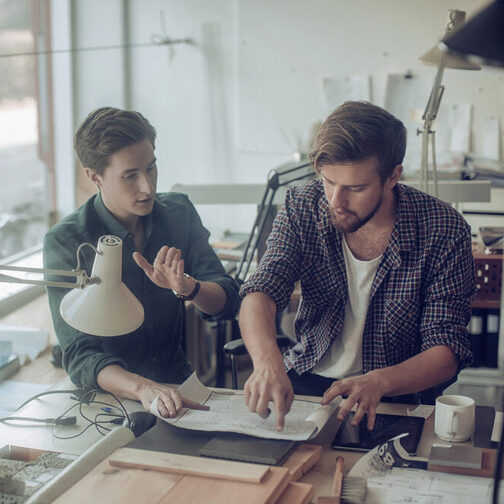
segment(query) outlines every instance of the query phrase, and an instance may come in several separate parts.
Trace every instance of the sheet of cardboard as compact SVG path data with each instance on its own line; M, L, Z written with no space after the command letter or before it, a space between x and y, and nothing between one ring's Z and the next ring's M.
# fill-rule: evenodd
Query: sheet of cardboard
M286 440L279 440L259 438L254 438L241 434L228 432L217 433L209 442L208 442L200 448L198 455L201 456L239 461L276 466L281 464L284 459L296 448L297 442Z

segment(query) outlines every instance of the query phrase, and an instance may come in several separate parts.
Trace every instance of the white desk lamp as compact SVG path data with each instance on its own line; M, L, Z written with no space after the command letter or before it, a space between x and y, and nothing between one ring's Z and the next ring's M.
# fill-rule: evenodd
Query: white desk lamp
M417 130L417 134L422 134L421 166L420 177L420 189L429 193L429 138L431 141L432 165L432 169L435 197L439 196L438 186L436 156L435 151L435 132L432 128L433 123L436 118L444 91L444 86L441 85L444 69L448 68L472 70L481 70L480 66L467 61L454 55L449 55L445 52L441 51L437 45L419 58L424 63L437 65L437 71L434 82L422 119L424 123L422 130ZM449 34L455 29L463 24L465 20L465 12L458 10L450 10L445 36Z
M104 235L98 241L97 249L91 243L82 243L77 250L77 269L72 271L0 265L0 271L8 271L38 273L61 276L76 276L76 282L23 279L0 274L0 282L19 283L67 288L73 288L63 297L60 307L61 316L69 325L80 331L97 336L117 336L131 332L138 328L144 320L144 311L142 305L121 280L122 258L122 242L118 237L111 235ZM90 279L84 270L80 269L80 260L79 255L81 248L86 245L92 247L96 253Z
M142 305L121 280L122 258L122 242L117 236L106 235L99 238L97 248L89 243L82 243L77 250L77 267L74 271L19 267L0 265L0 271L11 271L76 277L76 282L23 279L0 274L0 282L42 285L73 289L63 297L60 307L61 316L70 326L89 334L99 336L116 336L132 332L140 326L144 319L144 310ZM93 445L83 454L48 483L43 486L28 499L27 504L48 504L54 500L117 448L124 446L140 435L155 423L155 417L146 412L138 412L130 415L123 425L114 429ZM80 250L86 245L92 247L96 253L91 275L89 278L85 271L80 269ZM133 415L144 415L150 417L149 421L141 418L140 428L129 423Z

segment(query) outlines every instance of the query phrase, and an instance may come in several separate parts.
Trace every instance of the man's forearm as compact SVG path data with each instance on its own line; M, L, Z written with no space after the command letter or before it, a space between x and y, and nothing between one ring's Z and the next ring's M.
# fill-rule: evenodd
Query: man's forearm
M276 326L275 322L276 304L268 295L260 292L253 292L245 297L242 303L239 320L241 333L253 362L254 369L244 386L245 402L251 412L256 412L264 419L271 413L270 402L274 405L277 429L282 430L284 426L284 418L289 411L294 397L292 385L286 373L282 356L276 341Z
M421 391L442 383L453 377L457 369L457 361L451 349L445 346L435 346L397 365L373 370L364 374L335 381L325 392L321 403L327 404L340 394L346 397L338 411L338 418L342 421L352 408L357 404L357 409L353 421L353 425L357 425L366 413L368 417L367 429L372 430L375 422L376 408L384 396L392 396L403 395Z
M225 290L218 284L214 282L201 282L200 290L192 302L199 310L208 315L216 315L223 311L226 304L227 298Z
M140 401L146 411L150 411L155 400L155 408L162 417L174 417L181 411L183 407L208 410L209 408L196 402L181 396L177 389L151 380L127 371L120 366L115 364L104 367L98 374L97 381L101 388L123 398L131 399Z
M418 392L447 381L453 377L456 373L458 364L455 356L450 348L446 346L436 346L426 350L415 356L397 365L375 370L370 372L379 376L383 389L383 396L395 396Z
M242 302L239 318L240 331L249 353L255 367L261 364L272 362L276 363L283 362L283 358L276 342L276 324L275 320L276 312L276 304L269 296L261 292L254 292L247 295Z
M136 400L140 400L140 390L147 380L141 376L130 372L118 365L113 364L103 368L98 374L97 379L98 385L104 390L124 398Z

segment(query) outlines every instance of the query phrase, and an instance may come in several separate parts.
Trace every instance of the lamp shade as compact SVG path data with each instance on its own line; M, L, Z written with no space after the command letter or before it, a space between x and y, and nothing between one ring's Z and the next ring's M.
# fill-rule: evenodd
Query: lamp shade
M473 70L480 70L481 66L470 62L459 56L451 54L445 54L446 62L444 67L450 69ZM436 45L427 52L420 57L420 62L430 65L435 66L439 65L443 56L442 50Z
M81 289L74 289L65 295L60 305L60 312L63 319L71 326L85 333L98 336L117 336L129 333L137 329L142 324L144 317L143 307L138 300L121 280L122 262L122 242L117 236L106 235L99 238L95 259L92 270L92 277L98 277L100 281Z
M442 51L437 44L420 57L420 61L427 64L438 66L444 57L444 68L453 69L475 70L479 70L482 68L478 65L470 62L465 59L453 54L448 54ZM447 22L445 36L446 36L464 24L465 20L465 12L458 10L450 10Z
M440 48L448 54L463 57L468 61L493 66L504 67L504 0L495 0L480 11L466 23L458 29L447 35L439 44Z

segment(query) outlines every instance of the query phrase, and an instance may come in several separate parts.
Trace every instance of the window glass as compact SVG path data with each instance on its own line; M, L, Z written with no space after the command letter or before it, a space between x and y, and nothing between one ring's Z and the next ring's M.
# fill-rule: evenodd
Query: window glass
M27 250L41 243L47 229L48 199L46 167L39 154L39 140L40 136L38 116L40 83L36 75L45 75L33 54L18 55L22 53L33 53L36 45L33 20L39 21L39 17L32 12L32 6L38 3L27 0L0 0L0 182L0 260Z

